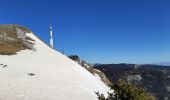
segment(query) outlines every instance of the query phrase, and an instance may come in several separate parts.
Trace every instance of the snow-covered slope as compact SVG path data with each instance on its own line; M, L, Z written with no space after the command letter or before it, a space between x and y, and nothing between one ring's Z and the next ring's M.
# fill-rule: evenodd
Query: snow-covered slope
M95 91L97 92L98 91L106 95L109 90L109 88L102 82L82 67L67 57L60 53L52 49L40 40L32 33L27 33L26 35L31 38L35 40L36 41L29 41L34 43L34 46L35 50L24 50L20 51L15 55L0 55L0 100L97 100L97 95L96 97Z

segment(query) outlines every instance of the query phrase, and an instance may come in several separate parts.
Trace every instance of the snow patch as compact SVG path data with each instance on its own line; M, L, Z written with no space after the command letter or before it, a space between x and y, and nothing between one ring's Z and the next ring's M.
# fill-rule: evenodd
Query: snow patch
M98 91L106 96L109 89L106 85L86 70L70 59L62 54L52 49L47 45L40 40L32 33L29 33L25 35L35 40L34 49L35 47L36 51L28 50L22 50L17 53L17 55L13 55L9 56L5 55L0 55L0 63L8 65L4 70L0 69L0 100L97 100L97 95L94 93ZM27 74L29 73L35 73L32 77ZM17 36L22 38L26 36L23 35L21 36ZM20 32L19 29L18 32Z
M95 76L100 80L101 80L100 76L96 73L94 73Z

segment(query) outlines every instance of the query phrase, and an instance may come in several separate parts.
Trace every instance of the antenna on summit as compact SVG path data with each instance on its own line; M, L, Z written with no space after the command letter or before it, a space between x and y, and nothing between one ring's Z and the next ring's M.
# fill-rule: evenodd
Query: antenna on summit
M53 39L52 28L52 24L50 24L50 47L53 48Z

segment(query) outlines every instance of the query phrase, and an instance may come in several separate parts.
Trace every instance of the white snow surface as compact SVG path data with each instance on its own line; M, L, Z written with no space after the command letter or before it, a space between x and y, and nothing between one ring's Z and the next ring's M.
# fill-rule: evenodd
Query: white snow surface
M94 93L98 91L106 96L109 89L106 85L82 67L64 55L52 49L40 40L32 33L27 33L27 37L28 36L35 40L35 44L34 47L37 51L31 50L23 50L19 52L15 55L8 56L6 55L0 55L0 64L6 64L8 66L4 68L0 65L0 100L97 100L97 95ZM27 75L29 74L27 73L31 73L36 74L33 76Z
M96 73L93 74L95 75L97 79L101 80L100 76Z

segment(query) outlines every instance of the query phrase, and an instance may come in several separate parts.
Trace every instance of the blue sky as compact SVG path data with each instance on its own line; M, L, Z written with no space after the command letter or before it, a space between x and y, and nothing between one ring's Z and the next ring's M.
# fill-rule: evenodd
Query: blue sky
M19 24L29 28L34 32L47 43L49 42L49 25L51 21L53 25L54 44L56 50L60 51L64 50L67 55L77 54L83 59L88 62L95 63L154 63L159 62L170 61L170 0L1 0L0 7L0 24Z

